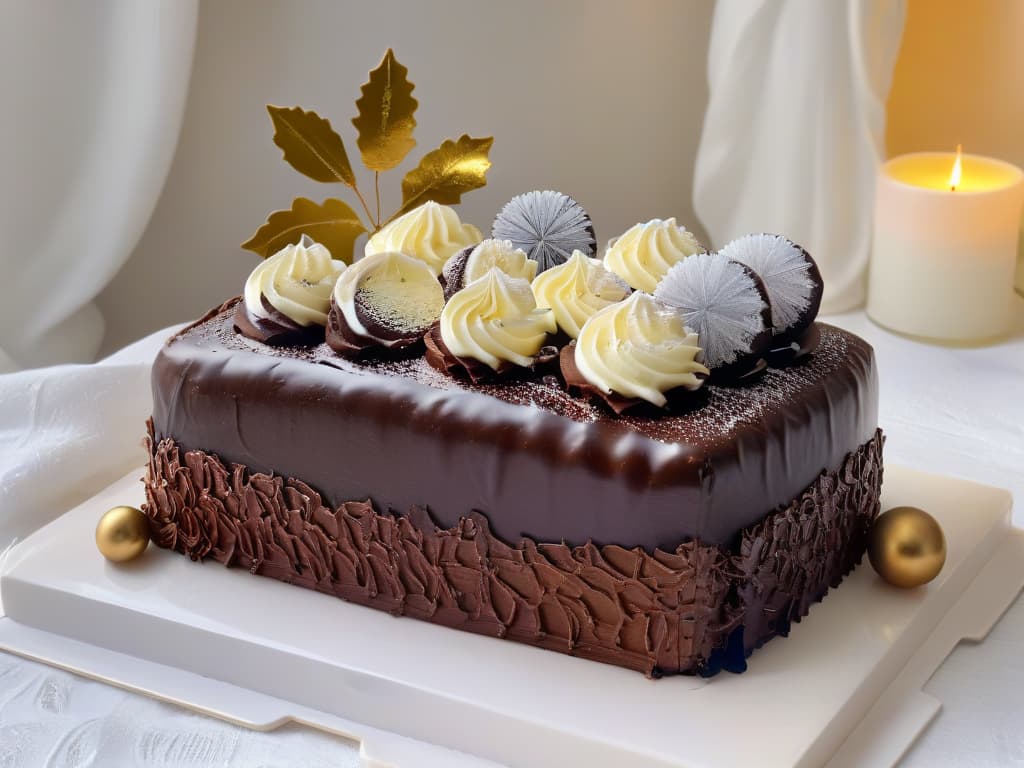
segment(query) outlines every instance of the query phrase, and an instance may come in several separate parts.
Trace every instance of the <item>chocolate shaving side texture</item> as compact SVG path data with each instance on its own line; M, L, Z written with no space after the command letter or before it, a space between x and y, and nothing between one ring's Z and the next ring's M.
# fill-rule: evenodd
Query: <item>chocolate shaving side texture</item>
M747 655L773 636L788 634L791 623L807 615L812 604L818 601L859 563L866 548L871 525L878 513L883 471L882 453L884 437L879 429L872 440L849 455L837 471L824 473L798 498L785 509L770 515L743 533L735 562L742 575L737 584L737 593L744 608L744 647Z
M862 559L868 529L879 509L882 433L847 456L839 469L822 473L795 501L742 532L736 550L687 540L671 552L588 543L574 547L525 539L513 546L493 536L485 515L471 511L450 529L437 528L428 510L418 507L401 516L375 510L370 501L348 501L331 510L318 493L301 480L250 472L240 463L226 467L217 456L198 450L183 451L171 438L156 441L149 421L145 511L155 543L198 560L208 559L389 612L634 669L651 676L682 673L714 674L721 669L741 671L750 652L803 616Z

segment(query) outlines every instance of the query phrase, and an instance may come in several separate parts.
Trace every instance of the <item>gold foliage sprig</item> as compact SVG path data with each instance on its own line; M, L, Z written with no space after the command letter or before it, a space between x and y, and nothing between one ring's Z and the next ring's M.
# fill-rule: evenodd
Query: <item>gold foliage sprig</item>
M397 167L415 146L415 112L419 104L412 94L415 86L407 78L408 71L389 49L378 67L371 72L356 103L358 115L352 120L363 165L374 173L375 214L359 187L342 138L326 119L311 111L267 105L275 130L273 141L282 150L285 161L298 171L319 182L344 184L353 190L367 218L366 225L350 205L332 197L319 204L304 197L297 198L289 209L272 212L265 223L241 247L267 257L305 233L326 246L334 258L352 263L356 239L363 233L375 233L390 221L430 200L445 204L460 203L462 194L485 186L493 137L475 138L463 134L458 140L445 140L438 149L428 152L402 180L402 206L390 216L382 220L379 181L381 173Z

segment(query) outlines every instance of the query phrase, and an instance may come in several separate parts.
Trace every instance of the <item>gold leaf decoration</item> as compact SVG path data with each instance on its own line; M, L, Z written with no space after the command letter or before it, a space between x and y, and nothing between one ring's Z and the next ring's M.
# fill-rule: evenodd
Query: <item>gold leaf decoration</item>
M441 146L424 156L417 167L405 175L402 184L403 200L401 208L382 222L380 173L398 167L416 144L413 136L418 102L412 95L415 85L408 80L408 69L398 62L392 49L388 49L377 68L370 72L357 104L358 116L351 121L358 131L357 142L363 163L374 175L372 202L376 203L374 211L358 184L343 141L327 119L298 107L266 106L275 128L274 143L283 150L284 159L300 172L319 182L340 182L350 187L362 210L368 226L348 204L333 198L318 204L306 198L297 198L290 209L275 211L242 247L267 257L306 234L325 245L336 259L352 263L355 241L363 232L376 232L395 218L430 200L445 204L459 203L463 193L485 186L493 137L475 138L463 134L458 140L446 140Z
M418 167L407 173L402 183L403 205L392 219L428 201L433 201L444 204L460 203L462 194L486 185L486 173L491 165L488 154L493 143L493 137L477 138L463 135L457 141L447 140L437 149L430 152L422 158Z
M362 95L356 103L359 115L351 121L358 131L357 144L360 150L364 166L376 172L386 171L398 166L416 144L413 134L416 124L414 114L419 102L411 95L415 85L407 80L408 69L399 63L390 47L379 66L369 73L369 80L361 86Z
M333 258L352 264L355 240L367 230L353 209L343 201L336 199L327 199L321 205L301 196L294 201L291 209L275 211L247 242L243 243L241 247L255 252L266 258L287 245L298 241L303 233L328 248Z
M287 108L268 105L267 109L275 126L274 143L283 150L285 160L300 172L320 182L341 182L351 187L355 186L356 180L341 137L334 131L329 121L312 111L305 111L299 107Z

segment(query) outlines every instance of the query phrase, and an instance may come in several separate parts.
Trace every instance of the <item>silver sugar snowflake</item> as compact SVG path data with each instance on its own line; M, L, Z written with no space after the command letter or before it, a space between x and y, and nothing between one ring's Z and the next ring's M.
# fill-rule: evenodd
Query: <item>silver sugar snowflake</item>
M568 260L574 250L579 250L589 257L596 254L596 241L592 223L586 211L574 200L565 194L554 191L531 191L517 196L507 203L497 216L492 226L492 236L496 239L509 240L538 263L538 272L542 272Z
M808 309L814 295L816 286L812 271L813 264L804 250L781 235L771 234L749 234L730 242L720 250L722 254L746 265L759 275L765 284L771 305L772 321L776 333L783 333L796 324Z
M766 304L754 278L743 265L719 253L706 253L692 255L673 265L656 287L654 297L681 310L686 325L697 332L699 345L704 351L704 363L712 369L733 362L739 357L750 353L755 339L766 331L766 321L763 314Z

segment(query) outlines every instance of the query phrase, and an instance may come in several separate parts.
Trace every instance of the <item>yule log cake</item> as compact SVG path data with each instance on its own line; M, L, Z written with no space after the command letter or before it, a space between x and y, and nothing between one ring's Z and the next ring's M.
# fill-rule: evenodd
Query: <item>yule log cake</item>
M487 239L446 206L430 202L397 218L368 239L365 255L349 265L306 236L283 247L256 267L241 295L168 340L154 364L146 514L158 545L401 615L640 670L650 675L741 671L751 651L801 618L860 561L879 502L882 439L877 427L877 377L870 345L846 331L815 322L822 281L809 253L779 235L749 235L709 254L672 218L637 224L599 253L592 223L575 201L557 192L523 194L504 207Z

